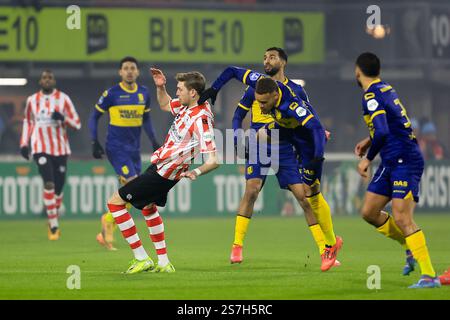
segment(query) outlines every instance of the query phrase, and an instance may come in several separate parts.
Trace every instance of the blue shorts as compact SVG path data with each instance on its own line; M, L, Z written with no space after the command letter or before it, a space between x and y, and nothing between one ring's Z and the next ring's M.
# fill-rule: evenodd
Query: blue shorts
M311 169L307 170L305 168L314 158L314 149L313 142L308 139L307 132L301 130L301 128L297 129L291 129L279 127L280 133L280 137L290 142L295 148L297 158L299 162L302 182L310 186L316 184L320 184L322 174L323 162L319 163L312 171Z
M131 151L133 152L123 150L113 149L106 148L106 154L117 175L126 179L128 179L131 177L139 175L141 171L141 157L139 151Z
M316 184L320 184L322 174L323 162L322 162L312 170L310 169L305 169L304 166L308 162L302 161L300 171L302 175L302 182L308 185L308 186L312 186Z
M415 202L419 202L419 190L420 180L424 170L424 162L419 160L412 163L404 163L403 161L393 166L383 166L383 164L379 166L373 178L368 187L367 191L368 191L391 198L397 198L402 199L413 198Z
M301 138L297 138L295 141L295 149L297 150L297 154L300 164L302 176L302 181L309 186L312 186L316 184L320 184L323 168L323 161L318 164L312 169L305 169L308 165L314 158L314 149L311 143Z
M276 175L279 185L281 189L288 189L288 185L293 184L302 184L302 176L298 167L299 166L280 166L277 170ZM257 178L262 179L264 183L267 176L267 170L271 167L264 166L257 164L251 164L246 163L246 169L245 176L246 180Z
M245 176L246 180L257 178L265 181L268 172L271 167L275 170L280 188L287 189L289 184L297 184L302 183L301 174L296 156L291 145L286 143L271 147L270 153L272 157L270 163L261 163L259 156L255 159L246 159L245 172Z

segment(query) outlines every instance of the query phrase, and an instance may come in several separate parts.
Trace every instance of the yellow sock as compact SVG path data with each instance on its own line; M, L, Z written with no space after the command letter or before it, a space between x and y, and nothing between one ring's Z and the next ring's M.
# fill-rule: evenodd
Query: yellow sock
M331 216L331 211L328 204L321 193L319 193L311 197L306 197L311 206L314 214L323 232L326 245L332 246L336 244L336 240L335 235L333 230L333 226Z
M406 237L406 242L414 257L418 262L421 269L421 274L430 276L435 278L436 274L432 265L427 246L426 247L426 242L424 234L422 230L420 230Z
M115 223L114 217L112 216L111 211L110 213L109 211L105 213L104 216L104 220L107 222L111 223Z
M325 240L324 235L321 228L319 224L316 224L309 226L309 228L317 245L319 249L320 255L322 255L325 249Z
M235 231L235 235L234 244L236 244L242 246L248 227L249 221L250 223L250 218L245 217L237 214L236 218Z
M102 217L102 231L104 235L106 241L112 243L114 238L114 231L117 227L117 225L111 212L107 211Z
M388 217L385 223L377 228L376 229L378 232L398 242L402 245L405 250L408 249L405 238L403 233L396 224L394 219L389 215L387 215Z

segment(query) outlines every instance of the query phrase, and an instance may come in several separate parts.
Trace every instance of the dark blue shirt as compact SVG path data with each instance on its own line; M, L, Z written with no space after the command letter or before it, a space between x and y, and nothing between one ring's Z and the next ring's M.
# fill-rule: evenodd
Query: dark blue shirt
M373 160L379 152L383 163L387 165L395 163L400 159L407 160L414 160L422 157L416 138L413 133L412 127L405 108L400 101L396 92L391 85L378 79L371 83L363 97L362 102L364 120L368 127L372 143L367 155L368 160Z

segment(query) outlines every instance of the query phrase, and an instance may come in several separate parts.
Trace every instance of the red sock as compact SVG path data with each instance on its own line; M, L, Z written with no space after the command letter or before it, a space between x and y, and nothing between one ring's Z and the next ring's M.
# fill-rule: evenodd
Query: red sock
M122 234L129 244L132 250L134 255L137 260L144 260L148 258L148 256L145 250L137 233L137 229L133 219L126 209L125 205L118 205L108 204L108 207L114 218L116 223Z
M148 227L151 239L155 247L158 258L158 264L161 266L165 266L169 261L167 254L166 244L165 241L164 226L163 221L157 210L156 204L151 207L141 210L144 216Z
M54 189L44 189L44 195L43 193L44 202L50 227L51 228L60 226L58 224L58 217Z
M63 197L63 193L61 192L60 194L56 194L55 196L56 202L56 206L57 210L59 210L62 204Z

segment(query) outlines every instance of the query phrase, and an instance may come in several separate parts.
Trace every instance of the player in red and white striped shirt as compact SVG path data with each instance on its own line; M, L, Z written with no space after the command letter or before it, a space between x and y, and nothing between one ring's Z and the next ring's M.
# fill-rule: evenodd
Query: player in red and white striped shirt
M49 221L48 236L50 240L55 240L59 239L60 233L58 222L58 211L62 202L63 192L62 192L65 180L67 158L71 152L66 131L66 126L79 130L81 126L80 120L72 102L66 94L56 89L56 81L53 72L49 70L45 70L41 75L39 83L41 90L29 97L26 103L20 147L21 154L25 159L29 160L30 148L32 155L38 166L39 172L43 179L44 183L44 203Z
M130 274L150 270L154 272L174 272L175 270L168 258L166 248L163 222L155 206L165 206L168 193L182 177L194 180L201 174L205 174L217 168L218 164L213 129L213 115L207 102L201 105L197 104L200 93L204 91L205 85L205 79L203 75L197 72L193 72L177 74L177 99L172 99L167 93L165 88L166 78L159 69L150 69L157 87L157 96L161 109L171 113L176 117L165 140L164 145L154 152L151 159L152 164L144 173L121 188L108 200L108 206L118 226L133 252L134 257L126 273ZM146 252L140 240L133 220L126 208L126 203L130 203L135 207L141 210L146 220L150 235L156 249L158 257L158 265L156 266ZM207 154L207 160L199 167L189 172L189 167L198 153Z
M163 146L153 153L151 158L151 162L156 165L156 170L158 174L167 179L174 180L180 179L182 173L186 171L196 154L194 151L199 147L201 153L215 152L215 144L213 138L213 115L207 102L203 107L187 108L181 104L180 99L174 99L169 102L170 112L176 117L170 129ZM202 138L196 139L196 134Z

